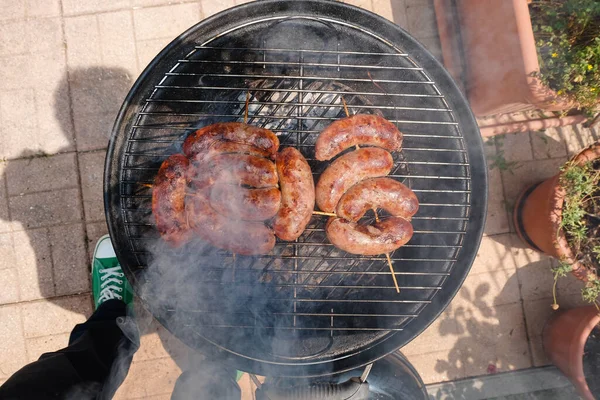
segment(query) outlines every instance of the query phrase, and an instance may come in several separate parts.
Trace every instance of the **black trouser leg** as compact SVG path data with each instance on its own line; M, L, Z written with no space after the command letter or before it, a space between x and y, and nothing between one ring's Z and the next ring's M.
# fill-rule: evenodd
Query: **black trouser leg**
M71 398L76 399L110 399L126 376L134 353L139 347L139 333L131 318L126 318L126 305L118 300L109 300L102 304L86 322L75 326L70 337L69 346L56 352L43 354L39 360L27 365L17 372L0 387L0 400L23 400L34 399L38 400Z

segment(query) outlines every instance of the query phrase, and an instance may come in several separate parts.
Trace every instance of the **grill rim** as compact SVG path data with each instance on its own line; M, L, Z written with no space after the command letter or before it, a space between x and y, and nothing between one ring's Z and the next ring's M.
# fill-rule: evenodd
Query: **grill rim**
M155 88L149 84L157 80L155 71L167 70L174 61L185 57L186 40L201 31L204 37L211 37L247 23L265 19L266 15L273 14L327 18L354 25L387 40L393 47L400 48L422 67L427 76L440 88L455 117L465 144L472 187L470 200L471 216L464 235L463 246L452 270L453 285L445 283L429 304L410 325L413 338L427 328L444 310L461 287L475 258L484 229L487 210L487 172L482 140L475 120L464 96L442 65L418 42L402 29L383 18L360 8L330 0L296 0L292 1L264 0L259 3L247 3L230 9L199 22L175 39L160 52L144 70L129 92L115 120L106 155L104 181L104 204L109 232L115 243L115 251L128 278L134 287L140 283L132 269L137 264L129 247L120 205L120 174L123 168L122 163L129 132L135 124L135 117L143 108L144 101ZM325 362L311 364L271 363L236 354L202 337L207 346L202 346L202 351L209 356L224 358L238 368L264 375L295 376L315 376L346 371L372 362L396 350L405 340L405 334L397 332L348 355ZM168 328L158 313L142 300L145 306ZM483 194L475 196L476 189L486 188ZM191 42L195 47L200 42Z

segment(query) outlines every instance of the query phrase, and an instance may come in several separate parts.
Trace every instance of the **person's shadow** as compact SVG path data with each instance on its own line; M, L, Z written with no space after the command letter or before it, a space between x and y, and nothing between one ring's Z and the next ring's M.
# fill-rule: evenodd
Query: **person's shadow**
M66 336L76 323L81 322L91 315L94 308L91 300L91 258L97 239L107 232L103 201L104 158L115 118L133 82L130 72L119 68L92 67L72 70L65 74L55 88L47 88L44 100L49 111L47 116L42 112L26 115L31 104L15 99L13 103L24 108L14 112L33 121L14 120L14 127L41 125L39 136L24 130L10 129L11 134L3 138L3 145L10 150L10 160L4 162L2 174L7 195L0 203L0 267L3 273L0 304L24 303L23 324L28 330L23 335L46 337L60 334L63 339L46 341L46 345L29 352L30 361L39 357L38 352L53 351L65 345ZM167 352L180 348L176 340L148 316L140 319L143 333L157 332ZM18 359L8 369L19 368L25 360ZM11 121L3 121L7 129Z
M104 221L102 196L103 159L115 116L133 79L122 69L100 67L74 70L62 78L54 90L53 97L47 100L54 108L55 121L49 121L39 129L46 130L43 136L45 143L14 131L9 138L12 153L19 154L15 159L4 162L3 176L7 193L7 206L0 209L0 224L12 231L15 264L18 271L18 302L44 299L72 312L89 316L93 306L78 295L90 292L90 255L94 245L91 241L107 230L98 228L91 238L86 228L91 224L99 224ZM41 117L31 114L32 120Z

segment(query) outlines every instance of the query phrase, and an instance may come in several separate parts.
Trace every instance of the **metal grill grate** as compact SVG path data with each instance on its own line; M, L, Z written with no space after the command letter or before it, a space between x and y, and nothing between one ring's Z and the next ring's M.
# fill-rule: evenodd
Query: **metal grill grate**
M123 141L117 188L119 212L127 243L122 243L134 270L143 271L158 254L174 261L170 264L189 263L191 253L194 257L193 265L186 265L185 281L195 283L177 295L186 302L175 301L161 311L168 327L176 317L180 337L194 335L244 358L277 363L315 362L346 356L367 343L376 344L408 329L421 318L418 329L404 335L403 344L416 335L439 310L424 313L428 307L439 307L436 295L452 281L456 291L470 265L457 264L472 220L472 181L469 154L457 116L441 87L432 80L424 63L385 39L350 23L324 18L283 16L240 25L190 48L161 66L164 71L130 114ZM175 252L160 244L151 212L151 185L161 162L169 155L180 151L185 136L199 127L222 121L243 121L247 91L250 95L247 123L271 129L280 137L281 147L294 146L304 154L313 170L315 183L328 164L314 159L314 144L320 130L344 115L342 97L351 113L377 113L396 124L404 135L403 150L394 154L395 166L390 176L408 185L420 199L420 210L413 219L414 235L409 243L391 254L401 294L397 294L384 256L368 257L348 254L330 245L323 230L327 217L314 216L303 235L293 243L278 241L271 255L242 257L195 243ZM288 25L335 32L332 36L307 43L281 39L274 32L291 29ZM254 29L257 33L252 45L242 42ZM156 292L145 292L145 301L151 302ZM168 280L169 268L160 271L162 280ZM483 224L480 214L475 224Z

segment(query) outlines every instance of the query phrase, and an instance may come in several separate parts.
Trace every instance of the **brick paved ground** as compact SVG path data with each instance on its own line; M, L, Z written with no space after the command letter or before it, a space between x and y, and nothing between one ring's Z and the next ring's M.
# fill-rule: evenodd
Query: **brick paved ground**
M203 18L243 1L237 0L170 1L165 0L0 0L0 159L0 325L0 383L26 363L37 359L42 353L64 347L73 325L85 320L92 312L88 268L90 252L97 238L106 232L102 199L102 180L105 149L115 115L132 83L150 60L174 37ZM578 127L509 136L488 142L486 149L491 164L500 157L518 163L508 170L491 169L489 211L486 233L473 270L453 303L427 331L403 350L428 383L487 373L490 363L503 371L547 364L540 345L541 329L550 312L552 282L548 269L552 261L524 248L514 234L508 214L519 191L527 184L552 175L567 157L597 138L598 133ZM135 357L129 376L117 395L119 399L168 399L181 367L185 368L190 352L154 322L144 318L142 347ZM348 2L378 13L407 29L439 57L439 46L431 0L354 0ZM569 278L559 284L559 297L564 306L579 304L579 283ZM243 378L244 387L251 387L248 378Z

